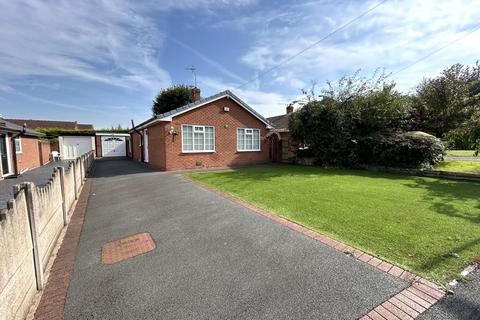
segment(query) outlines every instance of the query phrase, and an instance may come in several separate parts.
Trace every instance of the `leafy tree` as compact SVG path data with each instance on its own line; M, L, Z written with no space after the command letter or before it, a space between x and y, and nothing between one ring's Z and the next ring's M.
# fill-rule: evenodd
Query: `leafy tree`
M162 89L153 102L152 110L153 114L161 114L177 108L192 102L192 89L185 85L177 85L168 88Z
M463 149L471 149L475 150L475 155L479 155L480 151L480 110L477 110L473 115L458 127L450 131L446 135L446 137L451 144L456 148Z
M446 69L437 77L424 79L417 88L415 94L412 98L414 109L412 116L415 122L415 128L432 133L438 137L444 138L448 132L457 128L470 118L479 108L480 80L480 66L478 62L472 67L456 64Z
M112 132L122 132L127 131L127 133L129 129L128 126L124 128L121 124L119 124L115 126L113 124L110 129L106 129L106 130L110 130Z

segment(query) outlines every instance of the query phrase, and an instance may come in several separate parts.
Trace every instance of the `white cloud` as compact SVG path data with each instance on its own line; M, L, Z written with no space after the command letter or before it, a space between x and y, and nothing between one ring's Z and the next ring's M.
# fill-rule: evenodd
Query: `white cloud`
M334 80L345 74L350 74L360 68L367 74L378 68L385 68L389 71L395 71L459 37L477 24L480 13L480 7L473 1L463 0L455 1L419 0L406 2L398 0L387 2L359 21L274 71L260 79L260 86L266 90L273 90L279 79L291 77L307 84L310 80L318 80L321 85L325 79ZM234 28L237 22L241 25L243 30L256 30L250 33L254 39L240 61L252 69L254 73L259 73L272 67L317 41L336 28L357 16L379 2L350 1L352 2L310 2L297 5L286 5L267 12L260 12L247 18L240 18L236 21L229 21L227 25ZM395 77L401 89L408 89L420 81L423 75L434 75L444 68L456 62L471 64L479 57L480 30L479 31ZM299 81L284 81L284 90L296 91ZM280 12L288 12L283 25L272 23ZM297 16L304 16L299 21Z
M124 1L82 1L73 3L65 0L53 2L33 0L23 1L0 1L0 10L2 17L0 24L0 42L4 44L0 48L0 74L2 78L8 78L26 76L64 76L89 81L95 81L128 88L156 88L160 85L169 84L170 78L167 72L157 64L155 56L156 46L161 47L163 37L148 18L138 13L134 6Z
M173 10L175 9L180 10L193 9L201 7L205 8L214 7L234 7L250 5L257 2L254 0L162 0L161 2L157 1L148 1L150 9L163 10L161 11Z
M12 87L6 84L2 83L0 83L0 93L1 91L6 92L8 92L12 90Z
M269 92L257 90L251 87L240 89L234 89L239 83L226 83L220 79L202 76L199 82L201 88L215 93L229 89L241 99L252 107L262 115L266 117L277 115L284 113L286 105L295 97L286 96L280 93L271 91Z
M39 97L24 93L12 88L7 92L12 95L16 95L27 99L31 101L45 105L54 107L58 107L62 109L66 109L82 111L87 111L90 113L98 114L102 114L107 116L111 116L111 111L116 111L129 109L131 107L120 105L81 105L66 103Z
M148 1L108 0L100 1L90 0L73 2L68 0L53 1L33 0L20 0L16 1L0 0L0 9L2 16L0 23L0 69L0 79L9 81L25 76L60 76L87 81L100 82L120 87L145 89L151 91L171 84L170 76L158 62L157 55L163 44L164 32L157 27L168 12L175 10L200 10L207 14L211 8L225 8L251 5L256 0L182 0ZM224 74L235 76L233 72L223 69Z

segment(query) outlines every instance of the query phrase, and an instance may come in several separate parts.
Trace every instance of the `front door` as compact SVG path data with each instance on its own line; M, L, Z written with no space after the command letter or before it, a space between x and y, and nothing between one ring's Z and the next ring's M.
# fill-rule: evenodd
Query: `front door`
M148 131L146 128L143 132L143 140L144 158L144 162L149 162L149 158L148 141Z
M1 158L2 176L7 175L9 172L9 162L7 148L8 139L7 135L3 134L1 135L0 136L0 152Z

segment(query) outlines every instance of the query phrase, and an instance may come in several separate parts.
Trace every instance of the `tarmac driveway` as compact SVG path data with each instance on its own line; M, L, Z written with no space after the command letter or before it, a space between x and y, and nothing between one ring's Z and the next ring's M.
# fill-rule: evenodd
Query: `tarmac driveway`
M401 290L409 284L325 246L321 243L208 191L172 173L154 172L130 160L97 161L92 189L65 308L65 319L356 319ZM107 242L141 232L149 232L157 245L154 251L111 265L101 265L101 248Z

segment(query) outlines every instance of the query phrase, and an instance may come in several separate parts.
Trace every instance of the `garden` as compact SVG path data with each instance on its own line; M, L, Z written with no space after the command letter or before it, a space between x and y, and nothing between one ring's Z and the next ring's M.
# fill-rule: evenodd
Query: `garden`
M426 169L474 173L480 174L480 161L466 161L478 156L480 148L480 64L470 67L457 64L444 70L437 78L426 78L409 94L401 93L385 74L376 74L370 79L360 77L359 72L334 82L330 82L317 94L315 82L310 90L304 90L304 104L289 116L289 144L295 146L295 159L310 158L314 166L288 164L205 173L191 173L190 177L338 240L382 258L424 277L443 283L459 276L460 272L469 264L480 261L480 182L433 178L387 173L391 168Z

